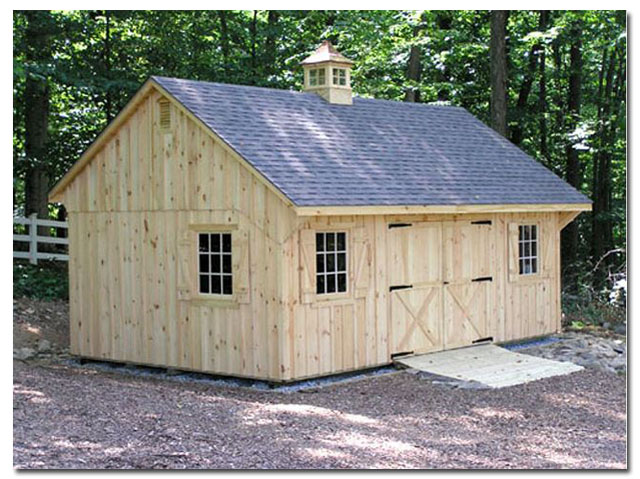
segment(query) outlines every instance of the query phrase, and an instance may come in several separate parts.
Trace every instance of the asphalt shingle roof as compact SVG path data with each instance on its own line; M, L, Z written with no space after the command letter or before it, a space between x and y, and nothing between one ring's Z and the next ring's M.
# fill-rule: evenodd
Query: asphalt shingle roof
M439 106L355 97L351 106L330 104L316 94L263 88L158 77L152 78L216 133L298 206L512 204L555 203L590 203L588 199L541 164L460 107Z

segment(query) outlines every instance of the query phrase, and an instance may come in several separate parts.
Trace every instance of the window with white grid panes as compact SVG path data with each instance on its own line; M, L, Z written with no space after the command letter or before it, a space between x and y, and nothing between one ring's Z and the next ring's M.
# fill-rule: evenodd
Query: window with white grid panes
M319 68L317 69L313 69L309 70L309 86L321 86L325 84L325 68Z
M228 296L232 295L232 256L231 233L224 233L209 232L198 234L198 273L199 293L206 295L224 295Z
M332 68L333 84L333 85L346 86L346 69L342 68Z
M316 235L316 290L317 294L322 294L343 293L347 291L347 236L346 232L318 232Z
M519 275L530 275L538 273L538 232L537 225L519 225L519 238L518 242L519 246Z

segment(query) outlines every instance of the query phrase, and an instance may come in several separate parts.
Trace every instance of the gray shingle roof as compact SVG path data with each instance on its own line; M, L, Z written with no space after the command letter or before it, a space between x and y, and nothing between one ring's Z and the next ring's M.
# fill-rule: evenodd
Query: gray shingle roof
M159 77L152 78L216 133L298 206L515 204L550 203L590 203L588 199L542 165L460 107L434 106L393 101L355 98L352 106L332 105L315 94L281 90Z

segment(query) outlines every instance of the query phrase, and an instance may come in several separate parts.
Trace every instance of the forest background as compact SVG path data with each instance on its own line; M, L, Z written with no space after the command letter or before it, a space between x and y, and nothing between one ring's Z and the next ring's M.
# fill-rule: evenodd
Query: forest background
M355 63L352 80L355 95L421 103L444 102L466 108L593 200L593 212L583 214L562 233L563 304L572 325L623 319L626 289L618 288L626 278L627 37L625 11L261 11L90 11L13 11L13 216L36 214L40 217L66 218L63 206L48 203L47 193L151 74L219 82L300 90L303 84L300 62L326 38ZM66 267L41 265L33 267L14 261L14 294L47 297L66 296Z

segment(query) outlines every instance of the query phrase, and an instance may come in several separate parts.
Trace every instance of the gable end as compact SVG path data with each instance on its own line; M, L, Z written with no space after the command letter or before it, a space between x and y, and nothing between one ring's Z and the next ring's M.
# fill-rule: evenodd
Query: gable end
M169 92L167 91L151 77L142 86L126 105L98 136L95 140L70 169L54 186L49 193L49 202L63 202L65 192L74 179L89 165L126 122L134 115L138 108L156 92L162 97L158 100L159 113L158 124L161 130L167 131L171 129L174 120L171 113L171 106L182 112L226 152L228 153L251 173L256 179L270 190L282 201L288 206L294 206L293 202L269 180L237 152L222 138L214 131L200 120Z

